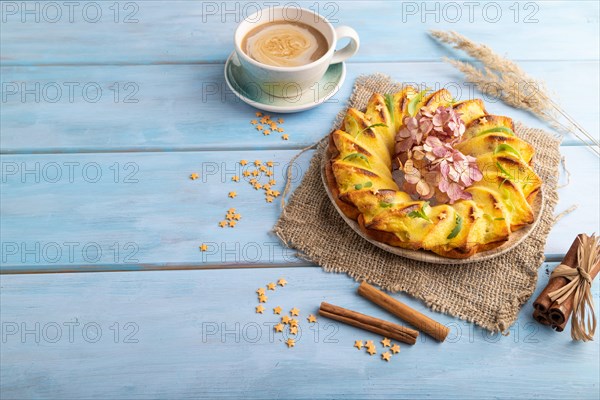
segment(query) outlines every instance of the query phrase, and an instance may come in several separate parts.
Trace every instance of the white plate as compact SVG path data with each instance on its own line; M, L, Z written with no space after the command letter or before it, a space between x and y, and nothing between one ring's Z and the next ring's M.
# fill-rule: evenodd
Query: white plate
M423 250L413 250L396 247L374 240L367 236L361 229L357 221L348 218L338 206L328 186L325 169L328 161L326 151L325 151L322 157L321 168L321 174L323 183L326 191L333 205L340 215L351 228L363 238L376 246L393 254L411 259L430 263L459 265L482 261L495 258L513 249L529 236L539 222L543 211L544 203L543 190L540 190L532 206L534 213L534 222L527 226L510 234L509 240L499 247L490 250L477 253L466 259L457 259L444 257L429 251Z
M332 97L340 88L344 81L346 76L346 68L344 63L333 64L329 66L323 78L312 87L304 91L298 96L291 98L284 98L271 96L262 91L254 84L251 81L239 64L237 55L234 51L226 61L224 72L226 82L231 91L239 98L246 103L254 107L268 112L287 113L291 113L303 111L313 108L323 103Z

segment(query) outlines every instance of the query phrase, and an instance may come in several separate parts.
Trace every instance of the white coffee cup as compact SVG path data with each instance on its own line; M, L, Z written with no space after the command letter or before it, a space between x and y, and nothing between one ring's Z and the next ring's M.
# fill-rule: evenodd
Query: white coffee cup
M330 65L342 62L353 56L359 49L359 37L355 30L347 26L334 27L326 18L308 9L298 8L291 10L287 7L280 7L261 10L245 18L236 29L234 36L235 51L241 67L255 85L268 94L278 97L296 97L300 92L314 87L325 74ZM316 29L326 38L328 45L328 50L322 57L317 60L301 66L289 67L274 66L261 63L253 59L242 50L242 43L245 36L253 29L260 25L276 21L286 21L303 23ZM336 51L336 44L340 38L349 38L350 42L343 48Z

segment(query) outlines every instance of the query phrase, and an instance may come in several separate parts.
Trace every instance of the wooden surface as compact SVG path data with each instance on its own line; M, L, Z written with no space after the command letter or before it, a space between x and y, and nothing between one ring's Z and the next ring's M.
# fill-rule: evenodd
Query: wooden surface
M273 161L277 190L283 190L283 170L298 150L324 136L350 93L353 79L362 74L382 72L397 80L450 88L462 99L480 96L441 57L455 54L427 38L427 29L454 29L518 61L529 74L543 80L567 110L597 138L599 130L599 4L594 1L479 2L470 21L468 7L458 2L462 16L457 22L447 4L434 2L300 2L330 17L336 25L352 25L361 35L362 49L348 64L348 78L340 92L324 105L305 113L284 116L289 141L259 135L249 123L255 110L235 99L225 88L222 65L232 48L231 39L236 22L252 4L243 2L141 1L133 2L79 2L72 14L58 1L62 17L57 21L51 2L29 2L32 13L23 13L22 2L3 2L0 27L2 94L0 115L2 176L0 190L2 259L0 265L2 339L0 357L0 398L295 398L599 398L599 344L571 343L567 333L557 334L532 322L530 298L508 336L491 335L464 321L430 311L420 303L400 294L394 296L452 328L449 341L440 345L429 339L407 347L388 364L352 348L353 340L381 338L321 319L312 330L304 318L324 300L393 321L393 317L355 295L356 283L344 275L329 274L295 257L269 232L280 212L278 200L270 205L248 183L232 183L239 159ZM577 204L576 210L555 224L546 245L547 261L559 261L577 233L600 231L599 160L574 137L564 137L562 151L571 180L561 191L557 213ZM294 349L287 349L279 338L270 338L272 314L254 314L256 288L284 276L291 284L270 295L269 306L300 307L304 334ZM488 103L488 109L535 127L550 128L530 115L496 102ZM217 227L229 207L236 207L243 217L235 229ZM295 162L294 185L298 184L310 158L310 152ZM540 267L537 294L546 282L552 263ZM206 254L198 251L201 242L210 245ZM240 194L234 200L226 196L232 189ZM502 11L494 23L496 3ZM103 16L93 23L98 6ZM191 182L192 171L203 176ZM598 283L593 292L598 306ZM440 12L426 13L423 6Z

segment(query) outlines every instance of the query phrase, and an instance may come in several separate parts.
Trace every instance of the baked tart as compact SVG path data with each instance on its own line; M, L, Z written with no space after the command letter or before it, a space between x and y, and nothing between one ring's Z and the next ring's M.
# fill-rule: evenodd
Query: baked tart
M396 94L373 94L364 112L353 108L348 110L339 129L331 132L325 156L325 178L330 194L341 212L357 222L363 234L372 240L405 249L430 251L444 257L463 259L500 246L508 241L512 233L533 223L535 218L533 205L543 183L533 169L534 148L515 134L513 120L504 116L489 115L481 99L455 102L449 92L444 89L431 93L408 86Z

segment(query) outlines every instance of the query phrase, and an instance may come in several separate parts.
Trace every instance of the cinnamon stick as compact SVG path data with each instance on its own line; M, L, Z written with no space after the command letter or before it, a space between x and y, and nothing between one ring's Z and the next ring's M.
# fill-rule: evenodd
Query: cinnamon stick
M547 285L537 298L533 304L534 308L541 313L548 313L553 303L549 296L549 293L561 288L567 284L568 280L563 277L555 277L550 279ZM572 267L576 269L577 263L577 255L581 233L575 239L564 257L561 263Z
M347 309L324 302L322 302L319 309L319 314L322 316L382 335L383 336L408 344L415 344L419 333L411 329L396 324Z
M413 326L419 330L424 332L442 343L449 333L450 329L434 320L419 312L370 285L363 281L358 288L358 293L362 296L390 312Z
M565 286L569 281L563 277L554 277L549 280L547 285L534 302L534 312L533 316L538 322L543 323L542 320L547 320L553 329L559 332L563 331L572 313L574 297L572 296L568 298L560 305L550 299L549 294ZM574 268L578 268L578 250L582 234L579 234L574 241L562 260L561 264ZM592 281L600 271L600 262L595 264L590 272L590 276Z

